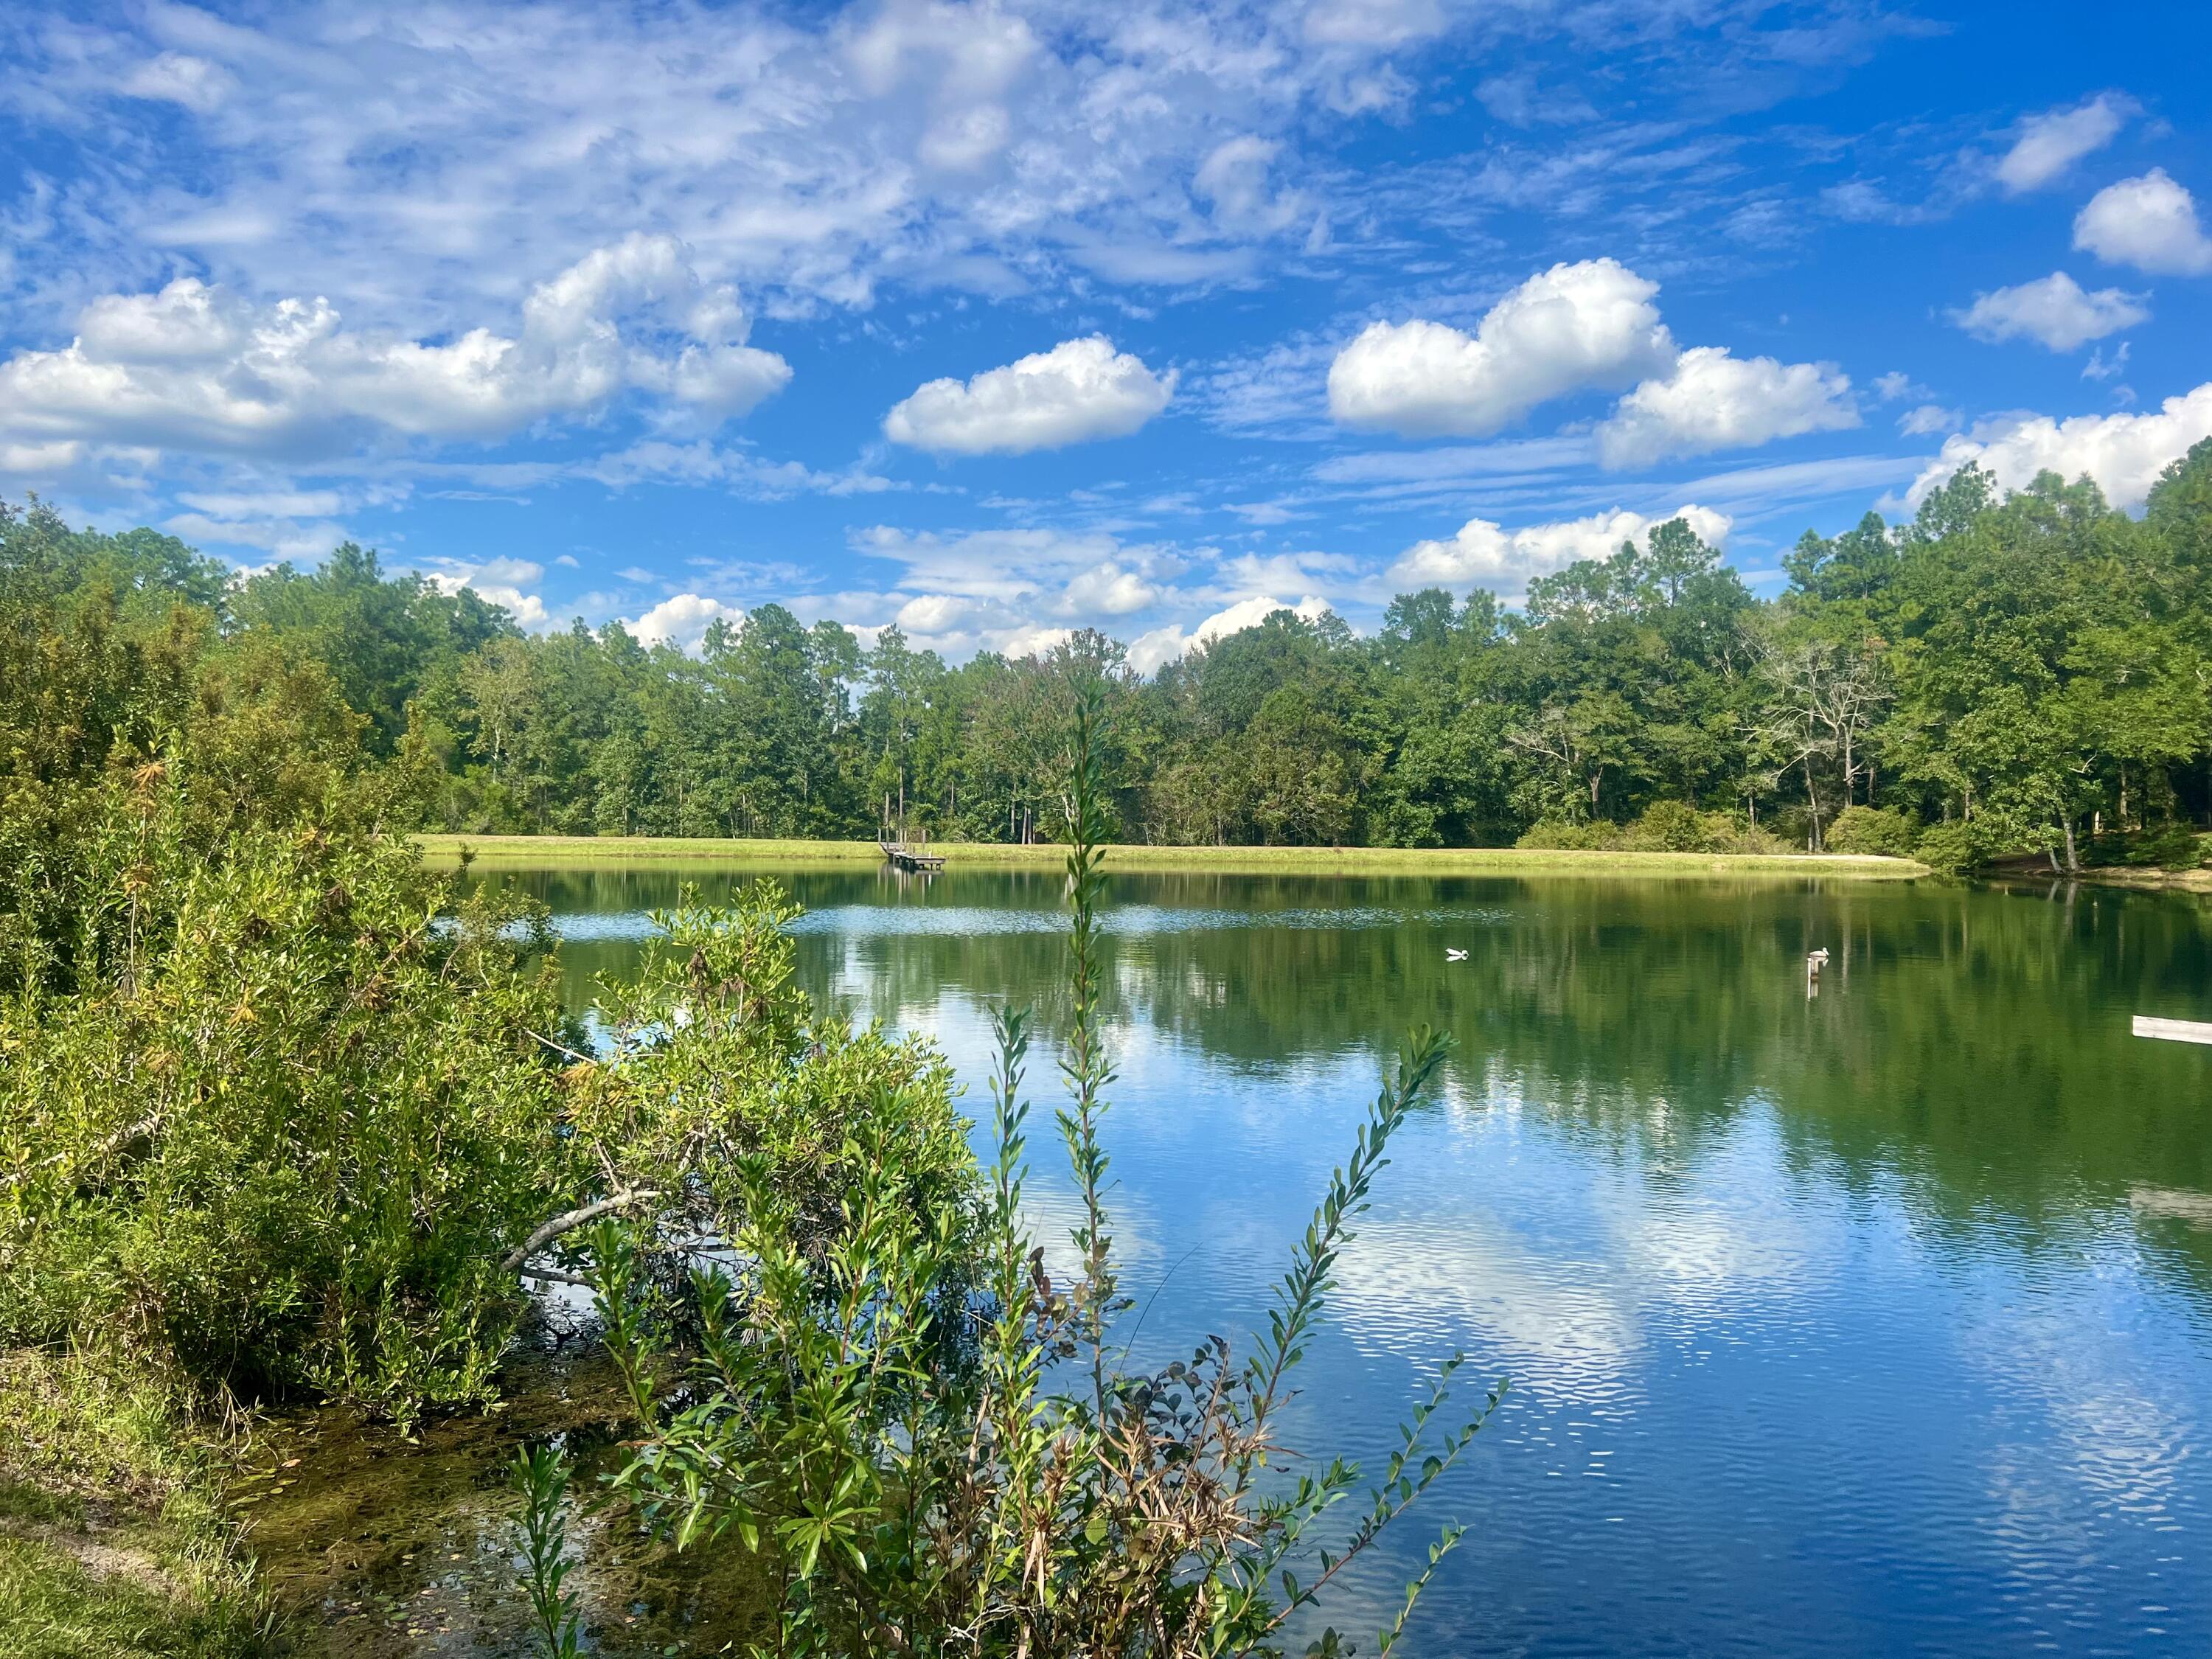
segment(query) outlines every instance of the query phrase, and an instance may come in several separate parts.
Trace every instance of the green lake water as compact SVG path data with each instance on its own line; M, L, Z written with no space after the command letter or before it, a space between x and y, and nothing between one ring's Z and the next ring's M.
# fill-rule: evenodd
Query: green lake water
M1463 1348L1471 1378L1511 1377L1509 1402L1402 1534L1358 1568L1334 1611L1365 1646L1436 1524L1470 1527L1425 1601L1411 1648L1422 1654L2204 1653L2212 1640L2212 1050L2134 1039L2131 1013L2212 1019L2212 915L2197 900L2062 886L1293 878L1119 876L1106 919L1109 1031L1121 1073L1107 1129L1140 1358L1169 1358L1206 1334L1248 1332L1404 1028L1425 1020L1458 1039L1441 1087L1398 1143L1308 1367L1290 1438L1380 1462L1429 1365ZM862 870L793 873L804 981L834 1005L936 1037L981 1093L994 1006L1034 1004L1042 1026L1032 1092L1050 1110L1064 961L1056 877L957 869L927 882ZM502 874L552 905L577 1008L635 962L653 908L688 879L726 890L732 872L638 868ZM1040 1234L1064 1237L1069 1189L1041 1134L1032 1187ZM1810 995L1802 963L1815 945L1832 954Z

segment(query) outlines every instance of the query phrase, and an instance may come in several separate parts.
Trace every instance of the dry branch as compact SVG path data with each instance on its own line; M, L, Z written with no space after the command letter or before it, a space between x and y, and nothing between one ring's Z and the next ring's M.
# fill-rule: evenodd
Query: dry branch
M532 1255L556 1238L632 1203L662 1196L656 1189L626 1188L602 1200L574 1208L544 1223L501 1263L501 1273L517 1273Z

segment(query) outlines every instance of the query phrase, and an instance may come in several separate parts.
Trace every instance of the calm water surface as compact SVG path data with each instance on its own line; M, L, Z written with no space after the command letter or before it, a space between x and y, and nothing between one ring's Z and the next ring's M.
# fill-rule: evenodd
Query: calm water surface
M1471 1377L1510 1376L1510 1399L1458 1469L1333 1609L1364 1647L1436 1524L1457 1518L1471 1530L1425 1601L1413 1650L1425 1654L1751 1655L2206 1653L2212 1634L2212 1051L2130 1038L2131 1012L2212 1019L2212 928L2197 901L2091 890L1753 883L1260 878L1119 876L1108 921L1115 1218L1146 1358L1164 1360L1206 1333L1248 1331L1408 1023L1431 1021L1459 1040L1443 1088L1399 1141L1305 1374L1292 1441L1380 1462L1430 1365L1464 1348ZM1033 1003L1045 1034L1063 1024L1058 879L955 869L928 884L856 872L791 875L809 988L858 1015L933 1034L981 1091L993 1007ZM726 890L731 872L632 870L507 875L553 905L577 1007L635 961L651 908L689 879ZM1071 1207L1049 1131L1033 1137L1040 1229L1063 1230ZM1057 1099L1048 1040L1030 1070L1040 1115ZM1801 963L1814 945L1832 952L1817 996L1808 1000Z

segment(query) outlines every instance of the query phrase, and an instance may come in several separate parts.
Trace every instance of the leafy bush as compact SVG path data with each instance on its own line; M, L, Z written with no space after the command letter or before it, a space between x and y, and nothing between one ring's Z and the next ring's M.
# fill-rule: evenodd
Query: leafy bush
M1339 1547L1315 1553L1308 1537L1358 1482L1356 1468L1285 1447L1278 1429L1292 1371L1314 1334L1340 1257L1396 1133L1442 1060L1443 1041L1414 1033L1294 1254L1265 1333L1241 1362L1219 1338L1154 1374L1127 1371L1117 1321L1125 1311L1105 1202L1109 1164L1099 1136L1112 1070L1102 1044L1097 907L1103 891L1094 701L1080 705L1070 858L1072 1028L1061 1067L1071 1098L1058 1117L1081 1200L1073 1282L1057 1285L1021 1225L1026 1019L1003 1014L993 1093L997 1154L981 1207L915 1183L893 1150L908 1117L932 1118L939 1080L925 1073L885 1091L916 1098L855 1119L841 1160L857 1179L826 1239L768 1156L738 1158L691 1288L702 1328L695 1352L654 1334L643 1266L666 1231L601 1222L592 1237L592 1285L644 1431L621 1484L679 1544L733 1528L785 1587L778 1652L1056 1656L1272 1654L1284 1628L1455 1462L1487 1412L1434 1431L1458 1361L1447 1363ZM721 963L774 963L780 907L757 904L700 942L710 986ZM659 982L657 1024L696 1028L701 978ZM739 969L734 1030L776 1022L775 994ZM1457 1528L1447 1527L1380 1644L1387 1654Z
M1978 866L1990 856L1980 833L1971 821L1957 820L1929 827L1919 838L1913 855L1940 874L1957 874Z
M1771 810L1762 828L1782 842L1785 850L1796 855L1810 852L1812 821L1811 815L1803 805L1796 804L1777 805Z
M1828 852L1846 854L1911 857L1921 833L1918 826L1905 812L1854 804L1838 814L1828 829L1825 842Z
M2204 861L2204 838L2201 832L2186 822L2171 821L2148 828L2130 838L2122 855L2122 861L2132 866L2172 869L2193 869Z
M650 1194L623 1207L653 1210L663 1229L690 1236L702 1227L728 1227L751 1200L750 1183L761 1171L809 1259L817 1259L840 1233L867 1162L887 1167L905 1208L918 1216L954 1212L972 1199L975 1179L966 1123L953 1109L951 1068L929 1044L817 1013L793 983L794 954L786 927L800 912L774 881L758 881L739 890L728 909L703 906L688 887L675 908L652 914L658 933L633 980L602 988L611 1030L604 1061L574 1070L566 1118L583 1163L603 1172L597 1191ZM854 1136L865 1125L869 1148L863 1153Z
M1543 819L1532 825L1515 842L1517 848L1534 850L1596 850L1607 845L1607 833L1613 826L1599 824L1577 823L1558 819Z
M1648 851L1771 855L1800 850L1761 827L1749 825L1731 813L1699 811L1682 802L1655 802L1635 823L1625 826L1602 822L1573 823L1558 820L1540 820L1520 837L1516 846L1528 849Z
M1771 856L1793 854L1802 851L1800 846L1783 838L1765 824L1753 824L1731 814L1707 814L1709 821L1716 821L1713 843L1710 850L1726 854Z
M1692 853L1711 850L1712 834L1704 815L1688 805L1675 800L1654 803L1639 819L1620 835L1619 844L1629 849Z
M82 970L64 995L31 985L0 1006L0 1340L51 1341L95 1333L117 1337L198 1381L251 1390L306 1386L411 1416L423 1403L482 1398L521 1301L501 1261L568 1184L557 1056L563 1016L555 970L525 914L479 899L460 906L405 842L300 829L240 831L210 862L186 832L190 788L167 771L117 795L75 853L87 878Z

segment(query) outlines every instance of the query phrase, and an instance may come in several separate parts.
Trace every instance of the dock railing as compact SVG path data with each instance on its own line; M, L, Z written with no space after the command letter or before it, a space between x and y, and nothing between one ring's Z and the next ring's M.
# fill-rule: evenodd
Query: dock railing
M899 869L912 872L934 872L944 868L945 856L930 850L927 829L911 829L887 824L879 830L878 843L887 860Z

